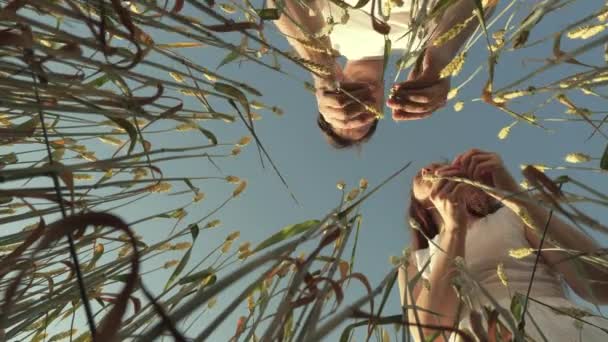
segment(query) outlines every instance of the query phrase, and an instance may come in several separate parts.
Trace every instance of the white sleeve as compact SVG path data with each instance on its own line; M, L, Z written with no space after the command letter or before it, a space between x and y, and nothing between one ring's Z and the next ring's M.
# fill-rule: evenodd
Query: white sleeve
M414 253L413 253L418 271L422 270L425 265L429 260L431 256L430 253L429 248L425 248L427 249L422 249L414 251ZM432 263L428 263L430 264L423 270L422 277L426 279L429 279L431 272Z
M515 226L521 227L525 225L525 224L519 216L519 215L509 208L505 206L503 206L503 207L499 209L499 213L498 217L502 216L503 219L511 224Z

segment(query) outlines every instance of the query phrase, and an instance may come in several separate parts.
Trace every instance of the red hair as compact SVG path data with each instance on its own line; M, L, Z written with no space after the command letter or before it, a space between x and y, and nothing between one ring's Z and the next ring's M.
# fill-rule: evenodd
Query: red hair
M411 244L414 250L424 249L429 247L428 240L434 238L439 232L439 226L434 221L430 211L415 197L413 191L410 192L410 203L408 212L409 214L409 223L412 233L412 240Z

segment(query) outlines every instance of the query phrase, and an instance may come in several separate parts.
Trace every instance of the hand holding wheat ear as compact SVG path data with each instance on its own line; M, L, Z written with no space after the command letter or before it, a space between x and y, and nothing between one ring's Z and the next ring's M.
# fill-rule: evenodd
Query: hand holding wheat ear
M429 198L433 204L443 221L443 228L448 232L464 232L470 222L471 217L464 202L463 191L465 184L444 179L440 179L433 184ZM462 176L462 170L453 166L446 166L434 171L437 176Z
M470 149L456 157L450 166L462 170L461 175L442 175L438 174L424 175L423 179L437 182L443 179L449 181L467 184L482 190L491 196L516 212L520 212L525 203L532 203L528 193L520 191L518 185L506 168L498 154L477 149Z
M461 183L473 186L480 189L493 196L504 196L500 198L503 198L512 194L509 192L500 190L473 180L467 178L462 176L442 176L430 174L422 175L422 179L433 182L438 182L441 180L445 180L453 182Z
M474 148L457 156L454 160L452 164L463 169L468 178L472 180L494 188L513 193L518 191L519 187L517 183L506 168L500 156L496 153L484 151Z
M372 113L369 109L374 107L374 99L371 87L367 83L361 82L345 82L340 85L339 90L325 87L318 88L315 95L317 99L319 111L323 117L333 128L342 129L354 129L368 125L376 119L378 113Z
M450 88L450 77L440 77L434 57L425 53L422 60L416 65L410 74L407 81L393 85L387 104L393 111L393 119L396 121L413 120L421 119L430 116L435 111L445 106Z

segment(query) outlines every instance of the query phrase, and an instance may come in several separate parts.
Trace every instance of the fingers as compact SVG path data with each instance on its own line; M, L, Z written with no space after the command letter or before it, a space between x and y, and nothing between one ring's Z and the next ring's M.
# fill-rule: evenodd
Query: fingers
M406 100L417 103L424 104L432 103L434 99L432 97L425 94L422 94L418 95L406 95L405 98Z
M442 187L435 195L436 198L442 200L448 199L448 197L451 197L452 191L461 183L450 181L448 181L445 186Z
M317 97L320 107L337 108L342 108L347 105L353 102L356 102L355 98L360 101L368 101L373 100L373 96L370 88L359 88L361 89L349 90L345 90L349 93L347 94L341 91L329 90L319 90L317 93Z
M448 193L450 193L458 183L458 182L449 181L445 179L439 179L434 185L431 190L430 198L445 199ZM460 169L450 166L439 169L435 171L435 175L443 177L451 177L462 176L462 172Z
M376 100L374 99L372 85L366 82L345 82L340 84L340 89L336 90L325 88L318 89L316 93L319 109L325 120L335 128L342 129L353 129L369 125L376 117L367 111L367 106L376 106Z
M356 126L361 126L374 120L375 116L371 113L369 113L366 106L373 106L373 104L369 102L365 103L360 103L354 102L343 108L333 108L329 107L319 108L320 113L323 115L324 119L334 127L339 128L353 128ZM346 127L348 123L352 123L354 126Z
M440 100L445 100L447 97L447 91L445 85L441 83L433 83L421 82L418 84L406 85L403 83L392 88L389 100L394 100L397 102L405 100L409 100L415 102L427 103L430 102L436 102Z
M413 80L400 83L393 84L393 92L397 93L402 92L407 92L426 91L435 88L435 89L440 88L444 88L446 83L446 79L431 79L423 80L419 79L417 80Z
M425 103L420 103L408 101L396 102L392 100L388 100L388 106L394 110L400 111L413 114L418 114L423 113L432 112L443 106L445 102Z
M337 121L346 121L367 111L366 106L375 106L375 101L370 87L363 83L354 84L349 82L343 91L325 90L320 90L316 93L319 106L319 110L330 124L330 119Z
M435 111L446 105L447 92L437 84L423 89L411 89L405 86L398 87L390 97L387 102L387 106L393 109L393 119L397 121L414 120L424 118L429 116Z
M354 91L360 89L370 89L370 83L366 82L344 82L340 83L340 88L343 90L350 91Z
M387 106L393 109L397 109L410 112L419 112L435 110L445 105L446 99L443 97L430 93L424 92L409 94L401 96L390 96L387 101Z
M474 171L477 165L482 162L489 161L493 160L493 156L491 154L483 153L478 153L463 161L462 167L465 171L468 176L472 177L474 173Z
M393 110L392 115L393 120L396 121L409 121L422 119L430 116L434 113L432 111L428 112L418 113L412 113L399 110Z
M372 96L372 88L366 84L364 87L353 88L351 89L346 88L342 88L338 91L331 91L326 94L330 97L337 95L339 98L348 100L353 101L354 98L358 99L370 97Z
M471 174L473 179L480 179L485 175L491 173L495 170L500 166L500 163L498 162L494 159L489 159L482 162L477 163L474 167Z
M457 156L455 160L454 160L452 164L455 165L460 166L464 166L465 160L468 164L469 159L474 155L481 153L487 153L487 152L474 148L471 149ZM462 168L466 169L466 166Z
M350 117L345 120L328 117L323 116L327 122L334 128L341 129L354 129L369 125L375 120L375 115L368 113L363 113L354 117Z
M435 195L431 195L429 198L433 204L437 207L445 207L447 203L449 203L456 206L457 205L464 203L464 199L463 195L466 188L467 184L455 182L447 182ZM464 210L465 209L463 204L462 206Z
M446 175L448 175L457 171L458 170L454 167L450 166L444 166L437 169L432 173L436 176L442 175L441 176L448 174ZM440 191L442 187L446 185L447 181L446 179L438 179L432 186L432 187L430 195L432 197L439 191Z
M459 205L462 210L466 210L466 207L464 205L464 197L463 195L465 190L467 186L468 185L463 183L459 183L454 187L453 187L449 193L448 192L447 199L454 205Z
M367 82L339 82L339 88L345 90L350 91L354 91L360 89L369 88L370 84ZM332 86L326 85L328 86L322 85L321 87L317 88L317 90L326 91L332 91L336 92L337 91L333 85L332 83Z
M367 112L367 106L372 106L374 105L372 101L370 100L366 100L368 101L360 102L354 101L345 106L342 110L344 114L345 115L349 118L352 117L357 116L360 114Z
M347 104L342 107L337 108L333 107L326 106L321 108L325 118L325 116L340 120L347 120L351 118L363 113L367 111L366 106L373 105L373 104L370 100L363 102L358 102L354 101Z
M494 186L494 173L502 167L502 161L499 155L495 153L483 151L475 148L473 148L464 153L461 154L455 158L452 164L462 169L469 179L481 182L483 184Z

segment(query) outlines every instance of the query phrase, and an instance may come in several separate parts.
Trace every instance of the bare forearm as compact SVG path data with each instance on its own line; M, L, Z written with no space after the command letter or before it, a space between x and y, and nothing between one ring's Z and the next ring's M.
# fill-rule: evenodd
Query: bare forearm
M560 251L543 251L542 256L558 271L562 274L567 282L579 295L588 300L603 303L608 302L608 272L605 268L597 266L588 262L582 262L578 259L565 261L571 255ZM595 241L581 231L562 220L554 213L551 217L547 228L548 234L547 236L562 248L579 252L590 253L597 251L600 247ZM543 207L530 201L518 204L525 208L534 226L538 228L537 234L529 233L529 239L536 249L540 246L540 235L550 217L549 211ZM543 249L556 247L549 241L544 241Z
M462 46L475 30L479 24L478 19L474 11L476 7L473 0L462 0L449 7L434 26L432 32L430 39L429 51L440 63L442 67L448 64L458 53ZM458 26L465 25L456 36L446 41L441 42L438 38L445 37L446 33ZM492 14L494 10L494 6L485 9L485 18L489 18Z
M325 24L318 1L310 1L284 0L267 0L266 5L271 8L277 8L283 12L280 18L274 22L282 33L292 37L305 39L310 35L314 35L318 33L324 28Z
M281 4L283 13L278 20L274 21L279 31L285 35L288 41L300 57L325 66L332 67L335 63L334 57L326 53L317 51L306 46L303 42L308 42L317 34L322 31L326 24L321 12L318 1L307 1L305 6L301 5L297 0L267 0L267 6L274 8L279 8ZM328 37L322 37L320 38L315 38L315 45L325 48L330 52L331 44Z
M453 326L456 320L455 314L457 310L459 300L452 286L453 277L457 274L454 264L455 257L464 257L466 235L458 233L444 233L440 241L439 245L445 252L438 251L434 256L433 268L429 278L430 286L430 290L421 292L416 302L418 306L443 315L440 318L432 314L423 312L419 313L421 323L426 324L449 326ZM436 331L425 331L425 335L431 336Z

